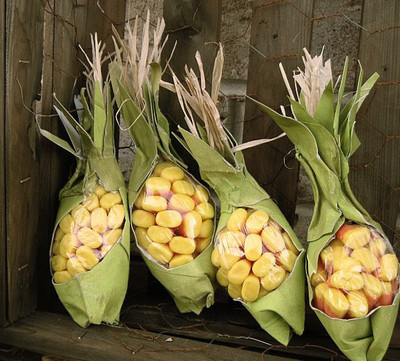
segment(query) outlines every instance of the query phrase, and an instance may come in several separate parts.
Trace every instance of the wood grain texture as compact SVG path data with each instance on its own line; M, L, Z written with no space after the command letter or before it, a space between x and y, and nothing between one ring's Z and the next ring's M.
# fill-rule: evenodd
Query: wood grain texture
M7 303L7 292L6 241L6 216L5 193L6 188L5 183L5 103L6 84L5 71L5 51L2 51L0 55L0 77L2 84L0 87L0 327L6 324L7 316L7 311L6 307ZM5 49L6 27L6 14L5 3L3 0L0 4L0 49Z
M28 2L20 0L6 2L7 12L7 28L6 47L7 51L6 78L6 111L5 116L6 128L5 139L6 143L5 156L6 171L7 241L8 313L9 322L12 322L34 310L36 306L37 289L36 284L36 256L37 243L35 237L38 226L38 211L39 207L38 190L40 186L38 179L38 164L36 156L37 136L34 117L25 107L31 108L35 97L39 94L41 76L42 56L42 44L43 12L42 2ZM21 84L21 91L18 82Z
M172 68L179 78L183 81L184 67L186 64L198 71L195 59L195 54L198 50L202 57L206 79L210 81L211 77L213 64L217 49L216 44L211 44L219 41L220 22L221 12L221 0L180 0L176 1L164 1L163 16L166 23L166 28L165 32L170 37L163 52L164 61L168 60L176 41L176 48L170 64ZM185 126L180 107L175 95L168 91L162 90L160 97L160 105L162 110L167 117L180 125ZM167 82L172 80L166 76Z
M359 57L367 78L375 72L381 74L377 84L361 109L357 120L356 131L362 143L352 159L351 184L356 195L360 201L377 221L381 223L388 237L393 240L396 230L396 222L399 211L400 191L400 163L398 158L400 147L400 108L399 104L400 90L399 78L400 70L400 49L398 45L400 41L400 19L398 15L400 11L400 2L395 0L387 0L384 6L373 0L365 0L363 8L362 25L365 30L362 30L359 51ZM400 249L400 240L397 240L396 249Z
M289 2L262 0L255 0L254 4L251 35L251 46L249 62L247 94L273 108L288 104L286 90L278 66L281 61L288 73L301 64L302 47L309 47L311 36L310 18L312 17L313 1L301 1L297 0ZM246 163L250 172L277 203L289 222L293 225L295 208L298 172L299 167L293 156L287 158L287 168L284 164L285 158L294 147L286 137L275 142L253 148L245 151ZM259 110L253 102L247 100L244 129L244 141L262 138L271 138L282 132L272 120Z
M229 361L233 360L240 361L261 360L260 352L247 351L236 347L228 347L214 344L210 342L202 342L173 336L170 342L166 341L170 336L166 334L154 333L142 330L103 326L91 326L86 330L77 325L67 316L36 312L27 318L19 321L14 325L0 329L0 342L32 351L58 357L71 358L90 361L94 360L99 361L125 361L129 360L144 361L178 361L182 360L204 361L208 360ZM284 361L285 358L274 356L268 356L268 360L275 361Z

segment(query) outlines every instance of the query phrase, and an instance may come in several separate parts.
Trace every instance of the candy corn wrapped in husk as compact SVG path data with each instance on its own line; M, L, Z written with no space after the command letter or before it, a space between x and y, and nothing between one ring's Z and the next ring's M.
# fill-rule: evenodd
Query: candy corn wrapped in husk
M378 77L375 73L362 85L363 73L361 65L356 92L347 104L343 104L343 100L348 64L346 59L336 102L335 101L330 60L324 63L322 55L312 58L305 49L304 65L306 69L294 75L295 84L301 91L300 95L294 96L282 67L282 73L290 95L290 101L293 117L286 116L284 109L282 115L262 104L258 104L286 133L296 147L297 158L304 167L312 183L315 203L313 215L308 232L307 266L310 304L333 339L345 355L352 360L381 360L389 344L396 319L399 304L398 287L399 282L398 269L398 261L389 242L378 223L374 221L356 199L350 188L348 178L350 157L361 144L354 131L356 114Z
M237 147L232 137L222 126L219 113L216 106L223 65L223 51L221 46L215 59L211 95L206 90L204 73L200 55L196 55L200 76L198 77L192 69L186 69L186 88L173 73L174 84L161 83L167 88L176 93L184 113L189 130L180 129L182 143L198 163L202 179L207 182L220 198L221 211L211 260L216 268L216 277L219 284L227 289L232 298L242 303L253 316L264 330L281 343L287 345L293 332L301 334L304 328L304 288L305 284L304 265L304 250L287 221L275 203L248 172L241 151L245 146ZM195 122L192 111L200 118L202 124Z
M158 105L158 84L161 77L161 68L159 64L162 47L161 40L164 27L164 20L159 20L153 39L153 46L149 47L149 17L143 29L143 43L140 55L136 49L138 18L132 28L128 28L128 43L116 38L116 57L110 68L113 89L124 121L129 128L129 133L135 145L135 159L129 183L129 200L131 215L131 223L139 250L150 271L171 294L180 312L194 312L199 314L204 307L210 307L214 301L215 274L211 259L212 246L210 246L215 227L215 206L207 190L190 174L172 148L168 122L161 112Z
M92 38L93 58L87 70L87 90L82 89L80 98L76 98L79 121L74 118L55 97L56 110L71 140L71 144L41 128L41 134L73 155L77 158L77 169L60 193L60 203L50 250L50 263L54 287L60 299L74 320L83 327L104 322L112 324L118 323L120 311L127 288L129 269L130 240L129 217L127 205L127 194L123 177L116 160L114 152L112 102L110 95L110 83L102 81L101 66L103 46L96 37Z

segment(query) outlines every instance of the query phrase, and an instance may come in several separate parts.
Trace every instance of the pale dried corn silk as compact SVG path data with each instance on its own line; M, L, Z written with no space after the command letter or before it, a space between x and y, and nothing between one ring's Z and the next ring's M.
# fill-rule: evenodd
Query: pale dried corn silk
M191 262L210 245L215 223L215 206L209 195L208 191L197 181L180 167L168 161L164 161L157 164L145 182L133 205L131 221L136 237L138 245L145 255L167 268L175 268Z
M389 242L384 238L373 228L363 225L344 223L321 252L319 257L318 268L311 276L310 282L313 289L313 305L331 318L348 319L364 317L378 307L392 304L399 287L398 261Z
M86 195L83 201L62 218L54 234L51 255L51 265L53 273L53 279L55 283L64 283L69 281L74 275L91 270L94 267L104 258L111 249L122 237L125 215L124 207L119 192L110 192L106 190L98 183L93 193Z
M237 208L230 216L225 227L218 233L211 259L214 266L218 268L216 277L219 284L223 287L227 287L229 295L233 298L247 302L253 302L278 288L289 275L293 268L299 252L287 233L264 211L244 208Z

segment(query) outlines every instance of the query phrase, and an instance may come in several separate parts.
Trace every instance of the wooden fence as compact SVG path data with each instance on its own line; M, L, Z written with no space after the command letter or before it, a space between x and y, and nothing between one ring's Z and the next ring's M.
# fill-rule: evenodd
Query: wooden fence
M3 81L0 92L0 238L0 326L12 323L36 309L41 297L40 307L50 309L53 295L48 268L48 250L57 207L57 193L67 178L72 160L38 136L36 121L43 127L62 134L57 117L35 117L34 112L49 115L53 114L51 95L55 92L63 104L72 104L72 89L78 89L81 82L78 43L86 50L90 49L89 34L96 30L111 50L112 23L122 34L125 21L125 0L45 0L39 1L7 0L0 3L1 32L0 47L5 50L0 57L0 70ZM376 71L382 74L379 82L357 119L357 129L362 145L352 160L351 179L354 191L361 202L383 226L389 237L395 240L399 207L400 171L399 167L400 109L398 100L400 96L400 2L396 0L379 1L363 0L361 22L354 26L359 36L358 57L363 65L367 76ZM256 98L273 107L288 103L278 67L280 60L289 71L301 64L302 48L312 45L313 27L322 22L329 22L346 16L345 9L334 14L316 14L318 0L253 0L247 92ZM164 15L170 37L169 48L175 39L179 42L171 66L180 70L183 64L193 64L195 50L199 49L202 53L207 74L210 74L215 48L204 43L220 41L221 0L164 1ZM294 220L298 174L298 165L294 159L289 159L289 167L283 166L283 160L293 147L287 139L245 151L248 168L273 197L290 220ZM278 131L275 125L252 105L247 103L244 127L244 140L275 135ZM163 92L162 97L163 110L171 117L179 119L180 115L176 104ZM349 84L350 91L354 84Z

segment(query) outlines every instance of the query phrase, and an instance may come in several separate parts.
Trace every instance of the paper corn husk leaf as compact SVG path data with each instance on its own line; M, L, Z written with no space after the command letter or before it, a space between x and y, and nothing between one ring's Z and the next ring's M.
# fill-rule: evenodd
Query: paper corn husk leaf
M319 254L346 220L373 227L387 240L379 224L375 222L357 200L351 190L348 179L349 169L349 159L358 147L360 143L354 131L356 114L378 77L375 72L363 85L363 72L361 65L356 92L344 107L343 100L348 64L346 60L337 98L336 105L329 61L323 64L322 55L312 58L305 49L305 60L306 70L295 76L296 86L300 85L302 92L296 99L290 89L290 101L293 117L282 115L270 108L256 101L260 108L269 115L286 134L296 147L296 156L306 171L313 187L315 207L308 232L307 269L309 275L316 272ZM381 306L365 317L343 320L330 318L311 304L313 293L309 282L309 294L310 304L332 338L344 354L352 360L379 360L383 358L390 341L399 305L399 295L397 294L391 306ZM285 83L290 88L288 81L283 71Z
M118 191L121 196L125 210L125 220L122 237L96 266L89 271L77 274L65 283L53 283L56 291L61 301L72 317L80 326L87 327L90 323L99 324L103 322L111 324L118 324L120 311L126 293L129 273L130 235L127 193L123 177L115 157L114 151L112 105L108 81L103 85L100 73L102 48L95 35L92 45L94 50L93 72L87 73L90 98L88 105L86 98L86 90L82 89L80 98L75 98L79 110L80 121L76 120L54 96L55 108L73 145L41 128L41 134L56 144L74 155L77 159L77 169L60 193L60 202L53 235L61 219L75 207L83 201L85 195L93 193L94 188L100 183L107 191ZM96 69L96 60L98 64Z
M219 121L219 114L216 106L221 70L224 61L221 47L215 60L211 95L206 91L204 75L200 55L196 55L200 73L200 83L192 69L186 69L186 81L189 93L174 74L174 85L162 83L164 86L176 92L184 112L190 131L179 128L182 137L181 142L193 156L199 166L201 176L218 195L221 205L221 212L216 234L225 227L230 216L234 210L241 207L264 211L283 228L284 228L300 251L293 269L289 277L275 290L253 302L241 302L257 321L261 327L282 344L287 345L293 333L302 334L304 327L304 287L305 283L304 266L304 258L305 252L289 224L276 204L247 171L242 153L237 150L234 154L235 145L232 137L223 127ZM205 125L204 128L194 120L190 109L193 109Z
M167 120L160 110L158 104L158 84L161 77L162 70L159 64L162 46L161 37L164 27L164 20L159 20L154 34L153 48L149 50L149 14L143 32L143 43L140 54L136 54L136 41L138 21L137 18L132 31L129 27L128 45L124 45L120 38L116 43L117 58L110 66L111 79L113 88L124 122L129 129L129 133L135 145L135 158L129 182L129 203L131 212L138 196L146 181L157 163L163 160L167 160L181 167L186 168L171 145L169 125ZM180 312L192 312L199 314L204 307L210 307L214 302L215 276L213 266L210 259L212 247L208 247L192 261L179 267L168 269L150 258L139 245L136 238L136 243L151 273L167 290L173 298ZM125 61L120 60L125 57Z

